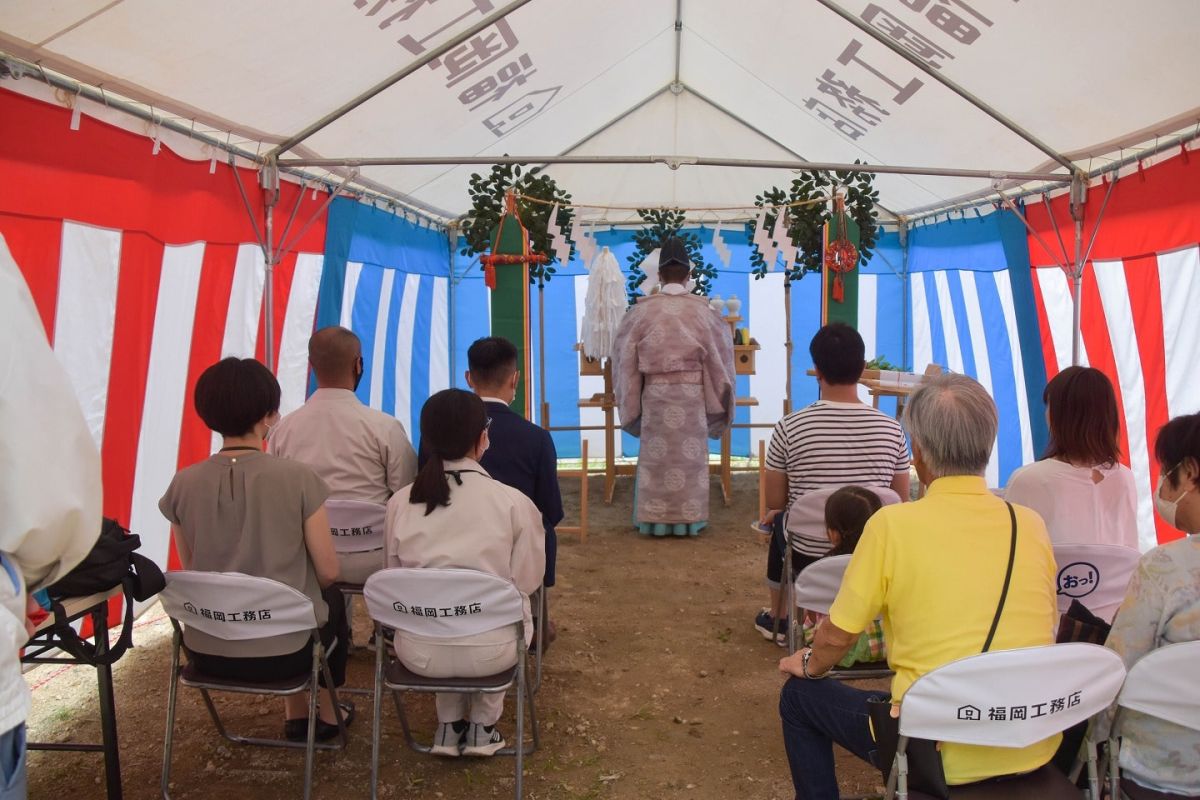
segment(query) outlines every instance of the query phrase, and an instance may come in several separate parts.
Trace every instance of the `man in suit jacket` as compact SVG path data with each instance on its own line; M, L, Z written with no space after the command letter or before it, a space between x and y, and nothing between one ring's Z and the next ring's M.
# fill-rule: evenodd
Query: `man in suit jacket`
M555 527L564 517L557 475L557 453L549 432L527 420L510 409L519 377L517 351L512 343L502 337L487 337L475 341L468 350L467 383L484 401L492 422L489 429L490 447L481 459L481 464L492 477L520 491L532 500L541 513L545 532L546 561L544 585L547 589L555 584L556 545ZM554 639L554 627L546 620L547 644Z

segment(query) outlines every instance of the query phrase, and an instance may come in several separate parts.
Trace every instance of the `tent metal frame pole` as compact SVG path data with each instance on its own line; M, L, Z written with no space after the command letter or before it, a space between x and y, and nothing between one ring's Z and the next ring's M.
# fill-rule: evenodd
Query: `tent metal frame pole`
M683 0L676 0L676 9L674 25L675 40L674 55L674 76L670 88L673 93L677 94L682 91L683 85L681 81L681 52L683 24L682 17L682 10Z
M457 316L454 312L457 292L457 285L460 279L456 274L455 265L455 257L457 252L458 236L458 222L451 222L447 228L449 268L449 276L447 293L448 297L447 319L449 354L449 386L455 386L458 380L457 359L457 328L455 321Z
M352 99L330 112L279 144L266 155L268 159L275 158L298 145L318 132L418 70L525 5L532 0L514 0L438 46L423 53L420 57Z
M279 198L279 178L278 169L272 162L265 165L259 175L264 195L264 241L262 247L265 259L264 302L264 356L267 368L276 373L274 335L275 331L274 316L274 284L275 268L278 258L273 239L273 222L274 210Z
M1072 176L1054 173L910 166L859 164L836 162L814 162L799 160L769 160L667 155L593 155L583 156L561 155L531 155L523 156L495 155L487 156L369 157L345 158L283 158L279 160L280 167L340 167L457 165L536 164L610 165L615 164L663 164L674 170L682 166L702 166L794 170L855 171L876 174L916 175L1001 180L1042 181L1053 183L1068 183Z
M1073 162L974 94L942 74L889 37L838 5L832 0L816 0L817 3L834 13L876 41L887 47L933 79L947 88L1064 167L1072 171L1076 170Z
M910 319L911 275L909 271L909 252L908 239L910 231L906 220L900 218L899 222L898 233L901 250L902 311L902 351L900 359L901 366L904 371L912 371L915 366L909 362L909 327Z
M1083 254L1083 228L1087 190L1087 182L1082 173L1077 173L1071 184L1070 211L1074 223L1075 247L1073 267L1071 277L1073 314L1072 329L1072 366L1079 366L1081 359L1081 300L1082 278L1084 269Z
M998 192L1002 205L1014 214L1023 224L1029 232L1053 260L1054 265L1069 275L1070 271L1068 265L1059 260L1052 249L1037 230L1032 227L1028 221L1026 216L1006 194Z

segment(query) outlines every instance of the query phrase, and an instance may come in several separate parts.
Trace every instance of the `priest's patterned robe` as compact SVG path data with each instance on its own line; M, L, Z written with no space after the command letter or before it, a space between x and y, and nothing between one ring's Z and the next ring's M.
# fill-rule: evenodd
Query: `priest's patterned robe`
M614 343L612 362L615 394L623 430L641 438L637 473L635 519L642 533L697 534L708 519L709 489L708 438L720 438L732 424L735 407L735 377L731 329L721 316L709 307L705 298L685 292L680 284L666 284L660 293L641 299L623 318Z

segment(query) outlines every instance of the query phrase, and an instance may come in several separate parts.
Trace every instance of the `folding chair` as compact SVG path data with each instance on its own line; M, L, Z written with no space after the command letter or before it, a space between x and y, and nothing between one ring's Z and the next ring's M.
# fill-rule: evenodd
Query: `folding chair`
M378 570L386 566L385 549L385 535L386 505L352 500L327 500L325 504L335 551L340 561L345 556L378 551ZM344 599L348 629L353 630L353 597L362 594L363 583L340 581L334 585L341 593ZM364 695L371 693L366 689L343 687L342 693Z
M1121 778L1119 764L1121 740L1120 724L1123 710L1130 709L1193 730L1200 731L1200 691L1195 682L1195 665L1200 657L1200 641L1171 644L1152 651L1139 660L1130 670L1117 701L1118 706L1108 744L1108 768L1112 799L1117 800L1196 800L1196 796L1186 796L1155 791L1141 786L1126 778Z
M232 742L272 747L305 748L304 799L311 797L313 760L315 749L343 749L347 743L346 729L321 641L313 603L306 595L277 581L238 573L176 571L166 574L166 587L159 597L173 627L172 657L161 785L162 798L169 800L169 785L178 685L198 689L219 734ZM267 682L234 680L204 674L191 663L180 668L180 652L185 630L195 630L224 640L246 657L259 655L257 643L262 639L297 633L309 633L313 644L311 670L300 675ZM309 692L308 736L304 743L229 734L210 696L211 691L280 696ZM323 675L332 697L340 738L338 743L315 743L319 675Z
M797 498L787 510L784 526L788 547L784 557L784 568L781 591L786 591L784 587L792 587L794 580L791 555L794 551L810 557L821 557L830 547L825 521L824 509L829 497L841 487L831 487L806 493ZM787 606L788 646L789 652L795 652L795 627L794 612L797 607L813 610L802 605L793 597ZM880 487L867 487L879 497L884 506L900 502L899 496L892 489ZM774 634L778 636L778 619ZM840 587L840 575L837 586Z
M820 614L827 615L840 589L844 574L851 556L844 555L824 558L807 567L796 579L794 585L794 606ZM834 668L829 671L829 677L841 680L850 680L888 677L894 674L887 666L875 666L869 664L864 666L857 665L849 668ZM796 651L794 631L789 638L789 654Z
M364 597L369 613L376 624L376 668L374 693L371 786L373 800L377 791L383 689L390 689L407 743L417 752L429 752L432 747L415 742L399 692L448 693L493 693L516 689L516 728L514 745L500 750L499 755L515 755L515 797L522 798L524 755L537 751L539 735L531 687L526 674L526 637L523 596L510 581L469 569L389 568L373 575L364 586ZM386 655L382 632L386 628L431 638L450 638L483 633L516 624L517 656L516 665L498 674L479 678L427 678L411 672L393 655ZM527 702L533 746L525 746L524 721Z
M1111 622L1124 599L1129 582L1141 556L1137 549L1117 545L1095 544L1078 544L1074 545L1057 545L1053 547L1057 568L1057 591L1059 612L1066 613L1073 599L1078 599L1095 615Z
M984 653L953 661L916 679L902 699L896 756L886 786L885 800L929 800L929 796L908 788L908 743L914 738L953 743L1008 748L1024 748L1085 721L1109 707L1120 689L1126 673L1122 662L1115 652L1096 645L1072 643ZM1054 800L1084 797L1071 780L1050 763L1028 774L950 787L951 800L997 800L1024 797ZM1100 797L1095 747L1088 747L1087 764L1092 799Z

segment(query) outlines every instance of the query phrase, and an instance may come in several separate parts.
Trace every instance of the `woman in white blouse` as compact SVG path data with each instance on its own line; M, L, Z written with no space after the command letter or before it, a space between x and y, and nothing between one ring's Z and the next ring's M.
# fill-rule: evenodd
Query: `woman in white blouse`
M1008 501L1034 509L1043 517L1053 544L1111 544L1137 548L1136 487L1131 470L1119 463L1119 417L1113 386L1101 371L1086 367L1067 367L1050 381L1043 394L1051 438L1043 459L1014 472L1004 495Z
M420 424L423 451L429 456L413 484L396 493L387 504L386 543L388 566L414 568L462 568L476 570L511 580L525 596L526 631L532 632L528 595L540 586L545 566L545 536L540 511L523 493L491 478L478 462L489 445L487 429L491 422L481 398L470 392L450 388L432 395L422 409ZM517 631L512 626L472 636L436 640L397 631L395 642L397 656L408 669L427 677L480 677L496 674L515 665L517 657ZM442 692L435 697L439 724L431 752L446 756L491 756L506 745L495 725L503 711L504 693L464 695Z

